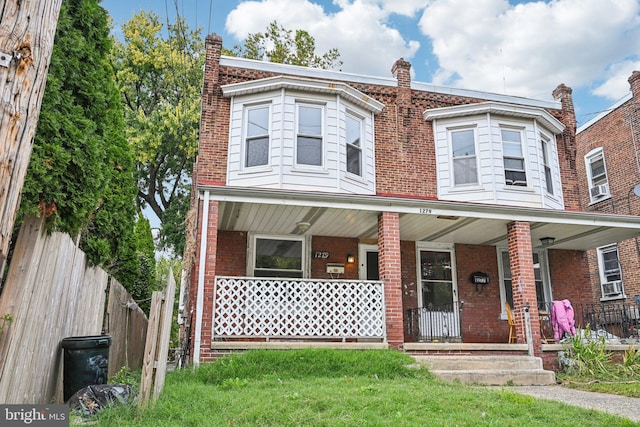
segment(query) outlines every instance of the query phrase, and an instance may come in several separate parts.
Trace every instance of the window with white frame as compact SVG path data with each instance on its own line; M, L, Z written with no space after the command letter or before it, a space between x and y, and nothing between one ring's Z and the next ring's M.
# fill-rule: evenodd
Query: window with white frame
M546 256L541 252L536 251L532 253L533 259L534 274L537 304L539 309L548 309L545 304L551 300L550 287L547 278L547 265ZM502 280L501 285L502 307L504 307L504 302L508 302L513 307L512 273L510 268L509 253L505 248L499 251L500 256L499 259Z
M296 163L299 165L322 166L323 162L323 107L318 105L297 104L297 127L296 150Z
M525 160L522 145L522 131L515 129L510 129L502 128L501 133L503 153L503 160L505 175L505 184L515 186L527 186L527 180L525 166Z
M603 298L620 298L624 297L624 293L621 268L619 261L619 254L617 245L610 245L608 246L597 248L602 295Z
M269 161L269 127L270 107L267 105L262 105L258 106L251 106L246 109L246 118L245 159L245 167L250 167L267 165Z
M302 278L304 274L304 248L305 246L304 237L290 236L275 237L275 236L258 236L253 236L251 241L253 258L252 263L254 277L277 277Z
M592 203L608 197L610 194L603 149L599 148L594 150L593 150L585 156L585 164L588 178L590 199Z
M454 186L473 184L478 184L477 164L475 146L475 129L458 129L450 131L452 149Z
M554 194L553 187L553 182L551 168L549 159L551 158L549 152L549 140L543 137L542 136L540 140L542 155L543 165L544 169L545 181L545 186L547 193L552 195Z
M346 116L346 164L347 172L351 173L355 175L362 176L362 131L363 127L362 124L363 120L353 114L347 113Z

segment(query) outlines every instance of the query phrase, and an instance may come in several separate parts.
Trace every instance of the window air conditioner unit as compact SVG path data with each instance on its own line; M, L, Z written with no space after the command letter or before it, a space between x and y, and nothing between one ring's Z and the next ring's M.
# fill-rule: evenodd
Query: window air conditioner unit
M610 282L602 284L603 288L603 294L606 296L618 295L622 293L622 282L620 281L613 281L615 282Z
M591 195L593 198L597 198L603 196L608 195L609 191L608 186L608 184L604 184L600 185L597 185L591 188L590 191Z

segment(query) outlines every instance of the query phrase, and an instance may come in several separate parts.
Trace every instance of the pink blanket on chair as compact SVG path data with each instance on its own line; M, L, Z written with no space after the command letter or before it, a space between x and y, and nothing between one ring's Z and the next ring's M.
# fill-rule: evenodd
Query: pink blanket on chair
M565 299L561 301L553 301L551 316L551 321L554 331L554 337L556 342L560 340L565 333L572 335L576 334L574 315L574 312L571 304L569 300Z

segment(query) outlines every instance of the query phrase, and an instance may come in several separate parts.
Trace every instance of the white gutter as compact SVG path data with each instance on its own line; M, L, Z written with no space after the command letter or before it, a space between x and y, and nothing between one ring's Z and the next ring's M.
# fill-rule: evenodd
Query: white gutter
M193 360L194 366L198 366L200 362L200 352L203 314L204 302L204 285L205 275L208 226L209 206L209 198L210 194L208 190L204 190L204 200L202 220L201 246L200 251L199 268L197 294L196 305L196 319L194 339L194 347Z

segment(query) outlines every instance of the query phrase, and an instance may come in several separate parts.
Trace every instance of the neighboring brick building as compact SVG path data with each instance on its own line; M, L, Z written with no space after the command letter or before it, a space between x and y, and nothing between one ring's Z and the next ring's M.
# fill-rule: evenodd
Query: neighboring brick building
M582 211L576 162L575 119L570 88L560 84L553 94L557 101L542 101L411 82L409 62L399 59L392 67L393 78L379 78L220 56L222 39L208 36L199 153L194 175L195 246L185 259L194 258L182 308L194 363L255 342L288 347L320 342L359 347L390 347L432 352L434 343L460 343L462 353L471 351L465 345L507 343L509 334L505 301L513 307L516 319L517 351L526 351L527 328L535 354L542 354L539 314L553 299L593 300L585 251L639 234L640 219L632 216L595 214Z
M640 150L640 72L634 71L628 80L631 88L630 92L613 106L580 127L577 133L577 156L579 184L581 188L581 206L587 211L638 216L640 212L640 165L639 160ZM637 303L636 297L640 298L640 244L637 237L599 247L588 252L592 290L596 301Z

